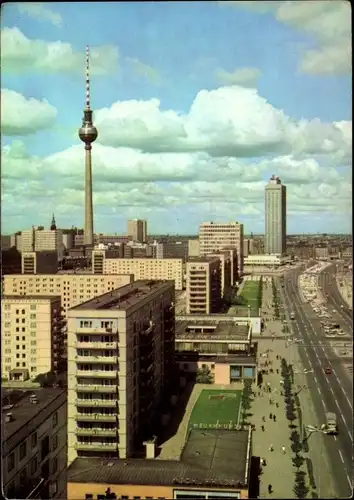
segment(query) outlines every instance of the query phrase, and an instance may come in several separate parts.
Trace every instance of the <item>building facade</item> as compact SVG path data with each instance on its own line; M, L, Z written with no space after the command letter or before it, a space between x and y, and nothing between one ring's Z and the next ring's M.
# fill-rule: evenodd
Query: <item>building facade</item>
M40 251L36 252L22 252L21 257L21 274L52 274L57 273L58 269L58 256L56 251Z
M66 498L66 487L67 473L66 466L67 444L67 406L66 391L54 388L46 389L15 391L2 390L2 484L4 497L9 499L20 498L43 498L59 499Z
M225 248L237 248L238 271L239 275L242 275L243 271L243 257L244 235L244 231L243 224L236 222L223 223L205 222L200 225L199 233L200 251L200 255L204 256L219 250L223 250Z
M134 275L118 275L120 274L95 276L91 274L59 274L39 275L12 275L4 276L4 293L8 295L25 296L31 295L36 296L44 295L47 296L60 296L64 314L65 316L68 309L102 294L118 288L134 281Z
M115 258L111 259L106 257L105 251L95 250L92 256L92 268L94 274L133 274L135 280L149 279L156 280L174 280L176 290L183 290L183 259L134 258L128 259Z
M1 307L2 311L1 324L1 340L3 348L3 355L1 359L2 369L2 377L11 380L26 380L51 371L55 371L59 369L64 347L65 323L62 313L60 296L47 297L43 296L11 296L5 295L2 300Z
M221 263L219 257L203 257L205 258L193 259L187 262L186 269L186 314L209 314L219 312L221 305Z
M170 380L174 364L174 302L175 294L173 282L149 281L138 281L82 304L70 310L68 314L68 460L69 464L78 457L124 458L131 456L136 448L143 444L144 437L161 397Z
M232 266L230 253L226 250L227 251L221 251L214 253L210 254L209 257L214 257L219 258L221 266L221 296L224 297L227 295L231 288L232 284Z
M188 240L188 257L191 258L199 257L200 255L200 246L199 239L192 239Z
M133 219L132 220L128 220L127 227L127 235L131 237L134 242L146 243L147 239L147 220Z
M267 184L265 190L265 226L264 249L264 254L283 255L286 253L286 188L281 182L280 178L273 175Z

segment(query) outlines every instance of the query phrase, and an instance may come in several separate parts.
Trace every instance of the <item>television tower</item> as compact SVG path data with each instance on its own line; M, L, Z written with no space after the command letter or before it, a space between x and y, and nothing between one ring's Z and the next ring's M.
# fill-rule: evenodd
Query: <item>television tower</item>
M94 126L92 120L92 111L90 108L90 85L89 62L89 48L87 45L86 50L86 100L82 125L78 132L79 138L85 143L85 210L84 233L84 245L93 247L93 212L92 189L92 159L91 154L92 144L96 139L98 135L97 129Z

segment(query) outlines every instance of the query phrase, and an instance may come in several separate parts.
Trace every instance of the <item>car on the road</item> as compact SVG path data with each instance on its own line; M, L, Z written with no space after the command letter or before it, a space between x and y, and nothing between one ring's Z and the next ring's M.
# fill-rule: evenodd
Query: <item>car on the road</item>
M324 370L324 371L326 375L330 375L332 374L332 370L331 367L326 367Z

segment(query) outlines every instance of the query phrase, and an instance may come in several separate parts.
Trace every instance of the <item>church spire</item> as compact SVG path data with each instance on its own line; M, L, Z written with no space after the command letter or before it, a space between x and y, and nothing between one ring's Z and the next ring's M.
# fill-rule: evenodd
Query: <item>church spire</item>
M50 229L52 230L56 230L56 223L54 213L52 215L52 220Z

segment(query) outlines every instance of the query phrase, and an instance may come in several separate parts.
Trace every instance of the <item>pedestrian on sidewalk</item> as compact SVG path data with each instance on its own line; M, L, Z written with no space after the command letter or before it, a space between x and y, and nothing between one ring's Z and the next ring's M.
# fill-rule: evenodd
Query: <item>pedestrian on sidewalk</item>
M262 420L262 422L265 422L265 417L263 415Z
M265 430L265 428L263 424L261 427L262 432L266 431Z
M268 486L268 493L271 494L272 492L272 486L270 483Z
M284 455L286 451L286 450L285 446L282 446L282 451Z
M270 452L274 451L274 448L272 444L271 444L269 448L269 451L272 451Z
M273 421L276 422L276 415L273 415Z
M272 413L269 414L269 419L271 420L273 417Z
M276 402L276 406L278 409L279 405L278 402Z

